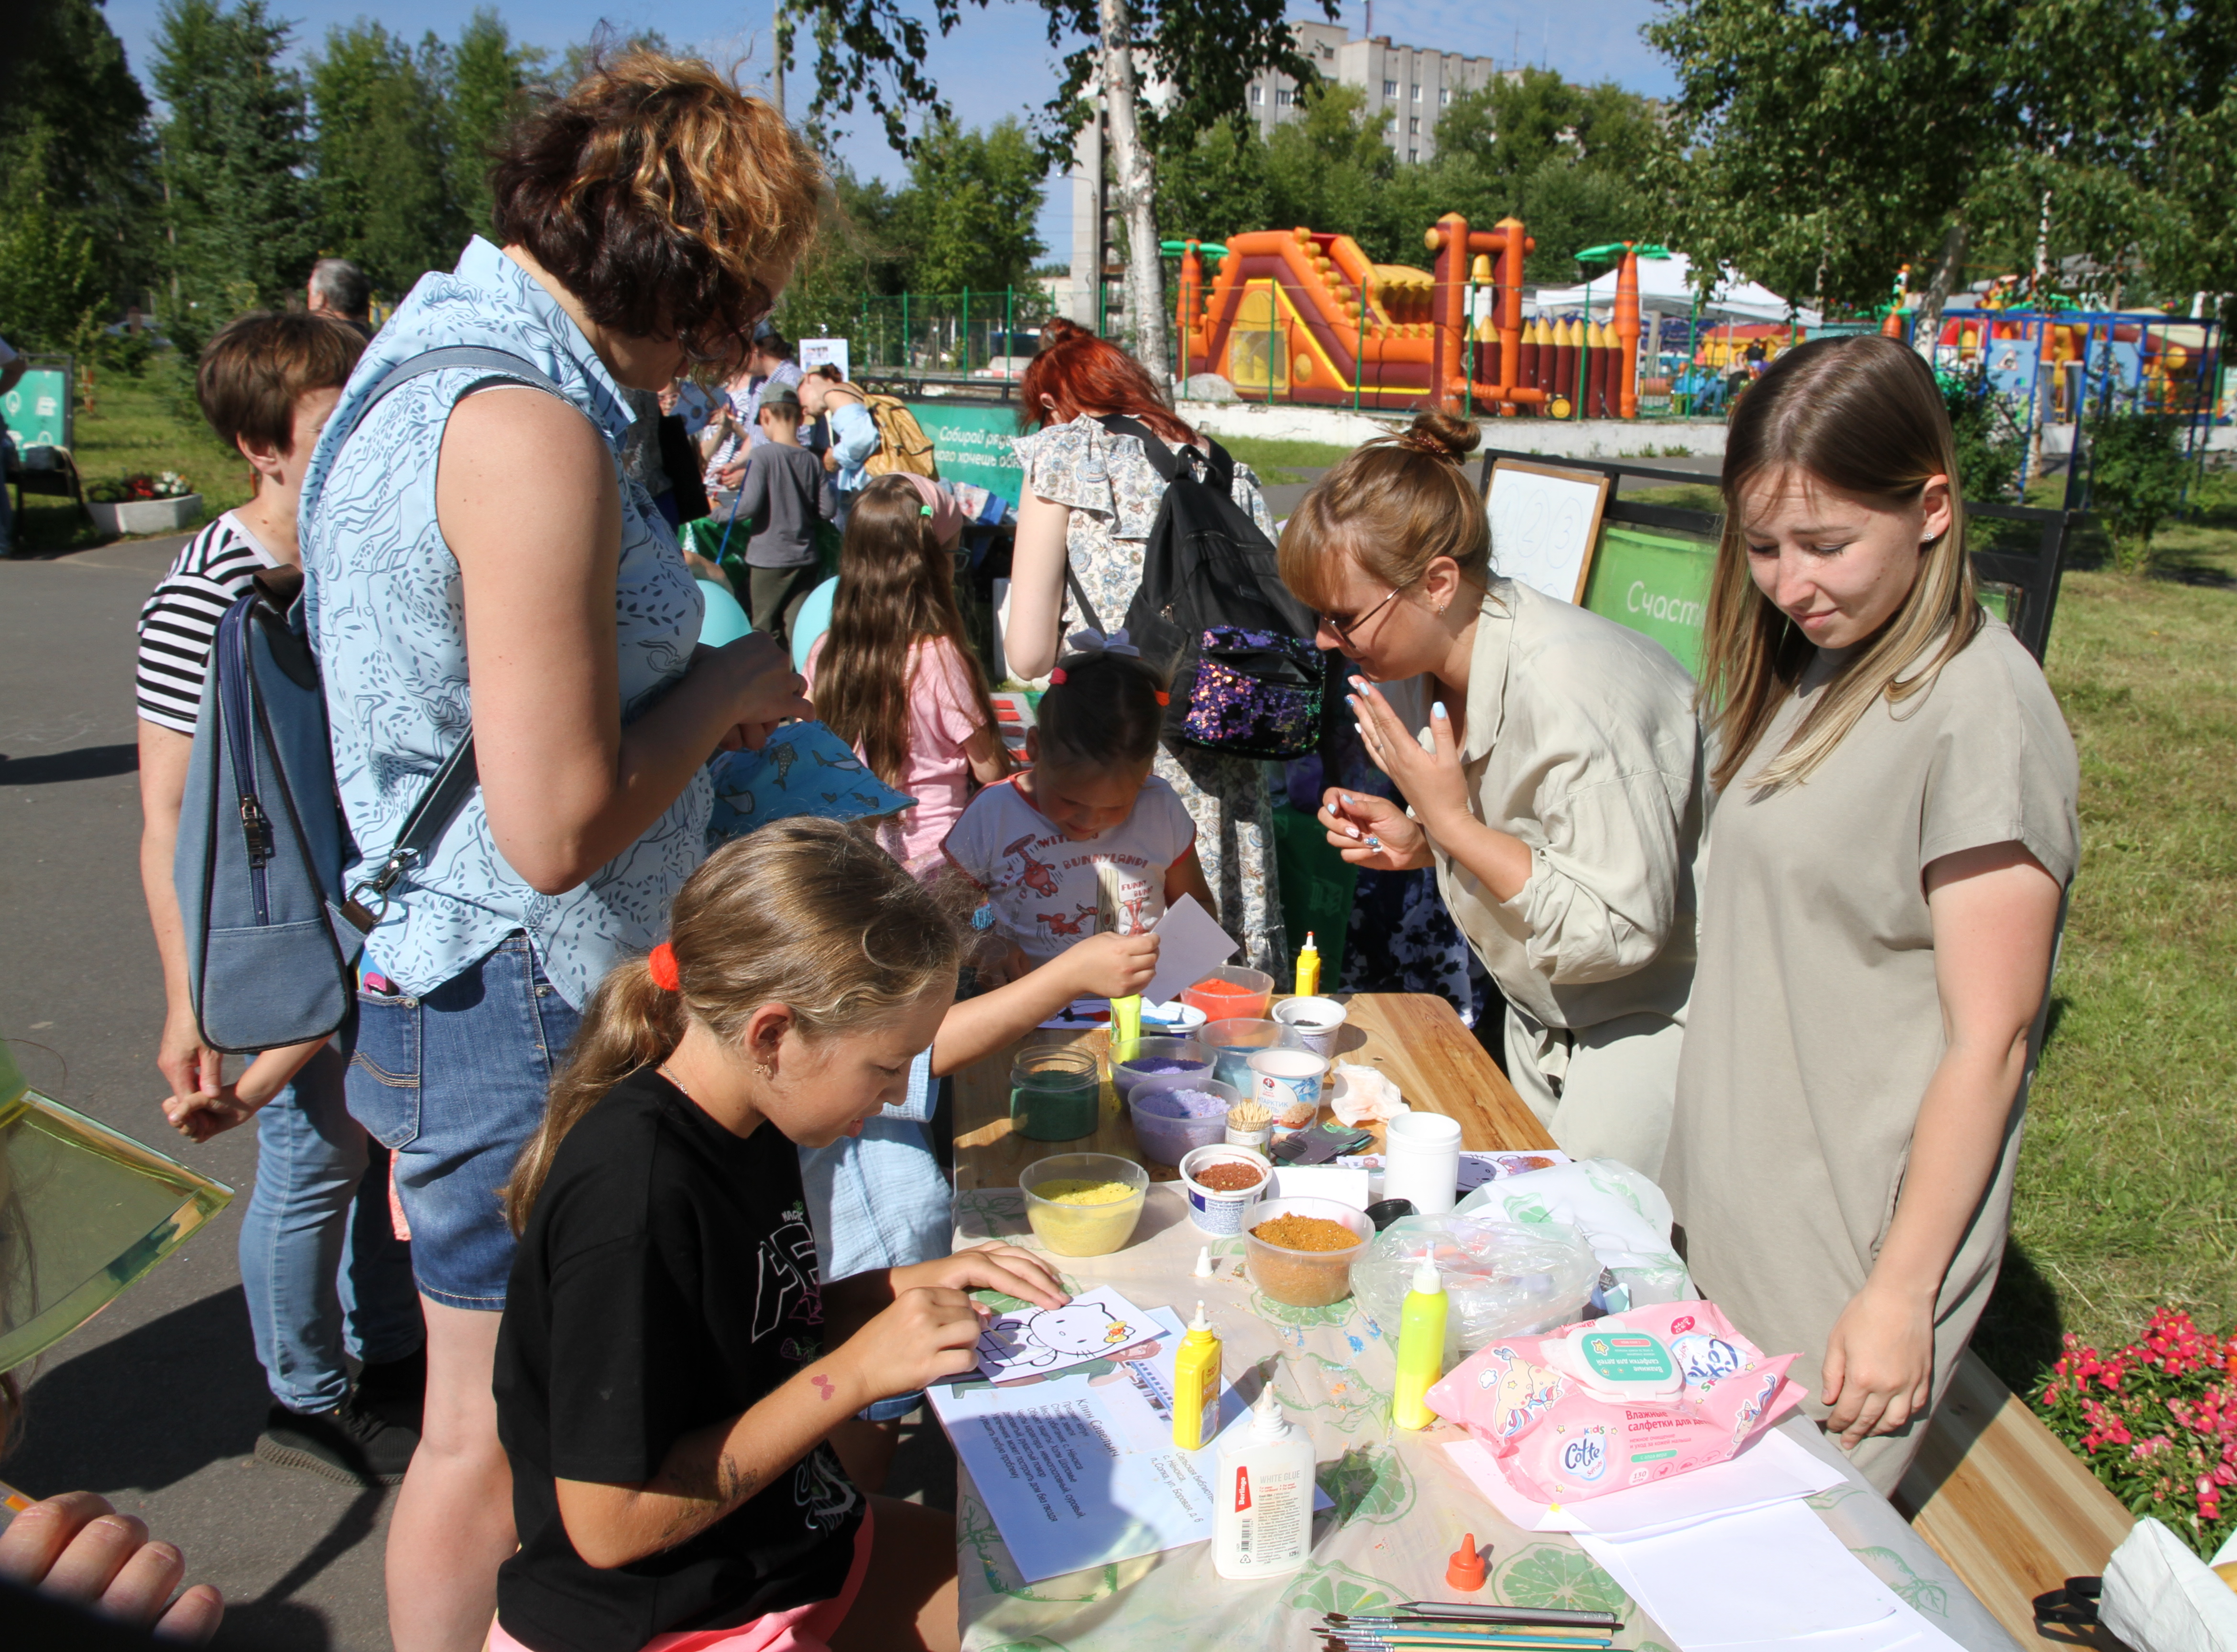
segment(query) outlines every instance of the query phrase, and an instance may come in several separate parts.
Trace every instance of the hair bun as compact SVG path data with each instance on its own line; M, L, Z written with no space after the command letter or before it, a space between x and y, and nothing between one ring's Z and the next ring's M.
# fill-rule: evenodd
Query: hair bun
M1478 425L1449 411L1432 411L1417 415L1408 430L1396 438L1405 446L1460 464L1481 444Z

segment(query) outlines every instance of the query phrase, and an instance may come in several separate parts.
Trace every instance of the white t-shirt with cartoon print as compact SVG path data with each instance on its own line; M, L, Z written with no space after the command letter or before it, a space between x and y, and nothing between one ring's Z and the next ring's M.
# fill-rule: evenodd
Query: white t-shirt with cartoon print
M1013 777L980 791L947 835L943 846L949 859L987 893L1000 931L1018 944L1036 966L1097 931L1097 862L1111 862L1121 872L1119 933L1134 933L1151 926L1164 914L1165 873L1194 844L1195 825L1173 788L1153 774L1147 781L1127 820L1088 839L1072 840L1020 794Z

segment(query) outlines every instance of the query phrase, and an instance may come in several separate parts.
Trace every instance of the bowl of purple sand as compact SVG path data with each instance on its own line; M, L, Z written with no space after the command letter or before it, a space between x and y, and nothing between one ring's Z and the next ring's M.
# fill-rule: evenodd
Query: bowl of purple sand
M1139 1039L1123 1059L1113 1058L1111 1068L1114 1089L1120 1101L1129 1100L1137 1085L1154 1077L1211 1077L1214 1065L1214 1051L1192 1039L1147 1036Z
M1178 1074L1143 1078L1135 1087L1128 1102L1138 1145L1145 1157L1162 1164L1177 1166L1190 1151L1224 1141L1227 1110L1244 1099L1234 1088L1202 1076Z

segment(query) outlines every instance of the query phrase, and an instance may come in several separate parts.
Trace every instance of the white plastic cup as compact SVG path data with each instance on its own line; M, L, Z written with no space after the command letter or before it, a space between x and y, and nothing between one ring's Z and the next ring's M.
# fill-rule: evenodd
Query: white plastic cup
M1419 1215L1448 1214L1455 1202L1461 1129L1458 1121L1434 1113L1413 1111L1393 1116L1386 1125L1383 1178L1378 1198L1410 1200Z
M1330 998L1315 997L1289 998L1276 1006L1271 1017L1289 1029L1290 1035L1300 1046L1324 1057L1332 1056L1337 1038L1348 1016L1343 1005Z
M1318 1115L1329 1060L1307 1050L1279 1047L1254 1052L1248 1060L1256 1099L1273 1114L1273 1135L1277 1140L1310 1125Z

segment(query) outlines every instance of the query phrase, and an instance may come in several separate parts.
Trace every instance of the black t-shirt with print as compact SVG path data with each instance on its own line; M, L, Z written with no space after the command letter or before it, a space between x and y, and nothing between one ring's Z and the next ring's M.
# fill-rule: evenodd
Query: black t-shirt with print
M594 1570L574 1551L558 1507L555 1478L636 1484L651 1478L679 1437L742 1412L779 1386L819 1352L823 1330L815 1253L794 1145L769 1123L743 1140L723 1129L664 1078L644 1070L617 1084L564 1137L518 1247L497 1349L494 1381L500 1438L511 1459L519 1550L498 1573L499 1619L508 1632L538 1652L634 1652L657 1634L739 1624L762 1614L836 1596L850 1566L863 1504L826 1445L723 1521L689 1542L619 1569Z

